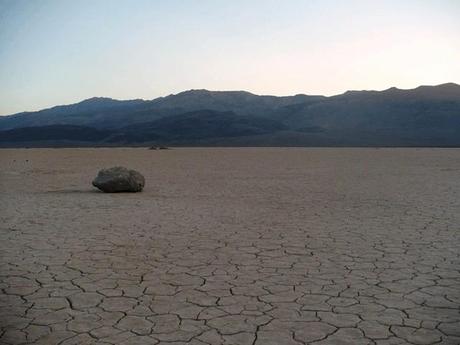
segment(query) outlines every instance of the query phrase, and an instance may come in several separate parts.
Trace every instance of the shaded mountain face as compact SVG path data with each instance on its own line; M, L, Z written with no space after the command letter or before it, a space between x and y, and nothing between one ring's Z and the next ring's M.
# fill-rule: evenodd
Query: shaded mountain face
M65 124L72 125L106 128L110 127L121 115L121 119L141 109L147 102L143 100L137 100L121 101L108 98L91 98L75 104L59 106L34 112L25 112L8 116L0 117L0 130L13 129L13 128L39 126L56 125L61 125ZM98 126L97 123L106 123L107 125Z
M142 142L149 141L174 142L178 143L185 142L191 142L213 138L241 137L272 133L287 128L282 123L261 117L247 116L236 115L234 112L219 112L211 110L200 110L179 115L162 118L152 122L133 125L120 129L117 136L110 138L110 142Z
M324 99L327 97L321 96L315 96L299 95L283 97L267 96L260 96L244 91L219 91L197 90L190 90L179 94L153 100L152 103L156 109L164 109L179 108L186 111L194 111L206 109L220 111L232 111L236 114L241 115L248 115L261 116L274 113L278 108L293 104L297 104Z
M390 89L382 92L368 91L348 92L342 95L329 98L325 101L286 107L284 112L277 113L277 118L288 124L293 128L301 126L317 126L325 129L386 130L396 130L426 128L440 128L457 127L460 123L460 86L456 85L449 93L444 93L444 88L426 87L409 90Z
M70 125L56 125L18 128L0 132L0 142L11 142L15 143L23 141L32 142L36 141L42 142L46 141L55 142L60 140L67 141L110 143L122 143L126 144L157 141L168 142L174 141L178 143L211 138L240 137L272 133L286 128L283 124L266 118L240 116L232 112L220 112L209 110L203 110L162 118L151 122L132 125L120 128L102 130L89 127Z
M19 142L28 141L32 142L37 141L71 141L94 142L102 140L111 134L111 132L106 130L100 130L88 127L69 125L53 125L49 126L27 127L13 129L0 132L0 142Z
M275 113L277 108L287 105L306 102L326 98L321 96L311 96L301 95L285 97L259 96L247 92L233 91L225 92L201 90L190 90L179 94L155 99L151 101L137 100L120 101L107 98L92 98L76 104L55 107L35 112L21 113L9 116L0 117L0 130L13 129L11 128L64 124L87 126L98 128L120 128L132 124L148 122L164 117L200 110L231 111L238 115L253 116L267 116Z
M76 104L51 108L40 111L0 117L0 141L4 147L8 142L35 141L38 134L29 127L46 126L41 135L52 140L69 140L88 141L94 144L136 144L158 142L165 144L191 145L322 146L460 146L460 85L450 83L436 86L423 86L410 90L392 88L382 91L351 91L332 97L299 95L286 97L260 96L242 91L220 91L192 90L148 101L140 100L121 101L105 98L92 98ZM82 127L71 130L66 125ZM7 130L23 128L15 133Z

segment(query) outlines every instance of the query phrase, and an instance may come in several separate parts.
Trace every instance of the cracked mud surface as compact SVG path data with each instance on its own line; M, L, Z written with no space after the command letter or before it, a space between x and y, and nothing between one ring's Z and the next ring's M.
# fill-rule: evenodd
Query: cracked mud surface
M411 344L460 344L460 149L178 149L166 151L151 151L144 149L30 149L0 151L0 344L187 344L198 345L215 344L238 345L365 344L388 345ZM146 189L140 194L105 194L94 191L90 185L99 168L122 165L141 171L146 178Z

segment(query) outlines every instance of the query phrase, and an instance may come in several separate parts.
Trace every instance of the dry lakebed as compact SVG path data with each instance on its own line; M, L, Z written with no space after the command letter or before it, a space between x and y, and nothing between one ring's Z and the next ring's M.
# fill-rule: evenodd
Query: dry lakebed
M0 344L119 344L198 345L215 344L238 345L339 345L460 344L460 149L288 148L176 148L170 150L154 151L143 148L100 148L93 149L0 149ZM102 193L90 185L99 169L118 165L137 170L145 176L145 189L140 193Z

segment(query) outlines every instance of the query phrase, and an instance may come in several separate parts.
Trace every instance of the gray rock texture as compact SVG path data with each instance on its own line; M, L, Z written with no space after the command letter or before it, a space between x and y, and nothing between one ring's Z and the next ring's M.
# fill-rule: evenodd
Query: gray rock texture
M99 189L104 192L110 193L123 192L141 192L145 184L145 179L142 174L134 170L130 170L126 168L122 167L112 167L112 168L100 170L97 176L93 181L92 184Z

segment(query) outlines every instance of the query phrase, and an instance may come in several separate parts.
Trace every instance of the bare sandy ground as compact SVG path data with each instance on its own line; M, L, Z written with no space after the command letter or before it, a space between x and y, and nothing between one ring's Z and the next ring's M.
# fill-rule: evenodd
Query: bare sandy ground
M177 149L166 151L151 151L144 149L58 149L0 150L0 196L0 344L227 344L242 345L297 344L460 344L460 149L275 149ZM92 189L91 182L99 168L122 165L139 170L145 175L147 183L144 192L136 194L104 194Z

